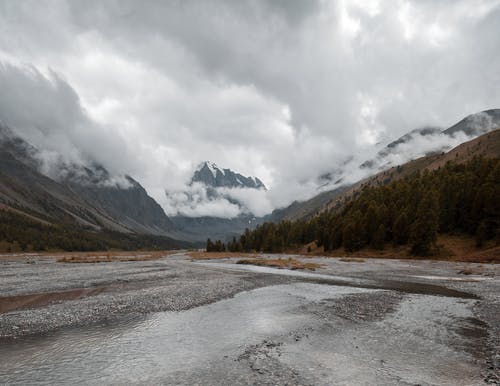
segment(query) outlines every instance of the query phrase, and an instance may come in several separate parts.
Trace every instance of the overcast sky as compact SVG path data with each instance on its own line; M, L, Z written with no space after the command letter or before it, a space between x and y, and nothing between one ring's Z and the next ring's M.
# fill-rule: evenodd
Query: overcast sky
M128 1L0 0L0 120L18 130L36 145L50 151L58 151L73 161L95 159L116 173L130 173L171 213L176 210L165 199L164 190L181 191L196 165L207 159L246 175L257 175L271 190L251 204L263 212L314 193L317 175L330 171L351 155L362 156L374 153L376 143L392 140L412 129L425 125L449 126L471 113L500 106L500 0L338 1L290 0L220 1Z

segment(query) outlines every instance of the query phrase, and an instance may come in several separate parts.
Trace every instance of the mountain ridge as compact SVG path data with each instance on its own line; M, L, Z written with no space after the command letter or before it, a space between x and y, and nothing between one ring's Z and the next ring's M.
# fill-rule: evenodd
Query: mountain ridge
M348 191L354 189L365 181L378 175L383 175L384 171L397 167L397 165L386 165L377 170L376 163L382 164L384 163L373 159L366 161L360 165L360 168L374 168L374 172L361 180L350 184L343 184L343 177L341 177L336 187L321 192L307 200L299 202L295 202L284 208L276 209L270 214L266 216L265 221L296 220L306 218L315 214L322 206L327 205L330 201L337 200L342 197ZM439 134L451 138L461 132L465 135L470 135L474 136L490 132L496 127L500 127L500 109L490 109L469 115L447 129L441 130L435 127L427 127L415 129L391 142L378 152L378 156L384 157L389 154L400 145L410 143L412 138L416 135L424 137ZM441 148L438 150L429 152L427 156L440 154L451 149ZM425 158L425 156L416 158L416 159Z
M0 202L5 210L10 207L21 213L49 222L74 224L98 231L105 229L126 233L165 235L174 230L174 226L162 209L147 193L143 187L130 176L124 176L125 187L113 181L108 171L103 166L95 165L89 167L75 164L58 165L61 169L60 178L50 177L42 173L40 162L36 157L37 149L6 128L2 128L0 139Z
M182 214L178 214L170 217L182 238L198 242L205 242L207 238L228 240L238 235L247 228L252 228L261 223L262 219L256 216L246 207L244 203L231 195L231 191L240 189L257 190L262 190L267 191L267 187L259 178L251 176L245 176L228 168L222 168L210 161L204 161L198 165L194 172L188 187L200 186L206 192L206 200L215 202L221 200L239 207L241 212L236 216L231 218L204 215L198 216L190 216ZM186 196L194 200L193 194L186 193Z
M198 182L210 187L217 188L221 187L234 188L244 188L261 189L268 190L264 184L259 178L251 176L245 176L239 173L234 172L230 169L226 168L221 168L211 161L203 161L195 171L191 180L191 184Z

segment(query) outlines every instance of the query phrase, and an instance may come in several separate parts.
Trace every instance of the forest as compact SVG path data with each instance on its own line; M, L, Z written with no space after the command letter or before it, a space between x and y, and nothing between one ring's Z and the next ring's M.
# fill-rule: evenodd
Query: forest
M91 229L81 228L68 224L60 224L46 225L40 222L8 210L0 210L0 252L43 251L93 251L116 250L138 250L142 249L155 250L173 249L180 247L178 242L167 237L148 235L129 234L105 230L97 232Z
M221 251L226 250L234 252L251 251L277 253L293 250L310 243L314 242L326 252L341 248L350 253L367 247L379 251L389 246L408 245L411 249L411 253L418 256L426 256L435 253L437 234L463 234L475 237L477 247L482 247L486 241L494 239L500 243L500 159L476 157L464 164L450 162L436 170L419 172L383 186L366 186L338 207L305 220L264 223L252 231L247 229L238 239L234 238L226 245L220 241L207 240L207 251Z

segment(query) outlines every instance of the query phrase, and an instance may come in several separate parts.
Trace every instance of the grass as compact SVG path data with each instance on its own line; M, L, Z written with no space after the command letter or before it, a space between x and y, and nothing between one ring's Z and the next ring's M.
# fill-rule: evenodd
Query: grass
M239 264L246 264L260 266L266 266L275 268L296 270L301 269L311 270L313 271L322 266L316 263L306 263L296 259L292 258L283 259L281 258L275 259L255 258L253 259L242 259L236 262Z
M58 258L56 262L65 263L100 263L115 262L138 261L143 261L156 260L168 255L176 252L172 251L168 251L160 252L156 251L154 252L115 252L93 253L79 253L68 255L64 255Z

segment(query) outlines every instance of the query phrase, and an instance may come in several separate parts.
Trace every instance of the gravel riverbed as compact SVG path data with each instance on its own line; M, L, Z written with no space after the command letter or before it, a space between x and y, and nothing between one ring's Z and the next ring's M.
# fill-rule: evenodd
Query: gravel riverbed
M0 367L0 383L24 383L36 374L18 363L27 355L19 348L24 344L42 358L44 345L60 340L62 353L73 345L64 343L64 339L77 339L81 331L111 331L132 321L140 326L152 318L166 325L158 336L173 328L171 318L180 318L188 328L183 339L192 342L203 338L208 351L188 369L173 364L168 371L164 369L151 378L136 374L130 378L119 379L118 383L243 384L485 384L499 384L500 288L499 269L496 265L407 260L370 260L345 262L334 258L306 258L322 267L314 272L300 272L234 264L238 258L201 261L193 261L183 252L156 260L87 264L59 263L51 256L4 256L0 258L0 295L5 311L0 314L0 358L5 362ZM160 338L175 348L184 329ZM231 324L241 325L241 330L228 328L227 335L211 343L210 338ZM163 361L170 355L157 348L149 347L153 352L162 351L156 360ZM115 383L116 379L103 376L94 383ZM128 341L113 349L127 351ZM181 344L178 349L180 356L189 345ZM70 338L60 337L54 334L66 331ZM41 380L48 374L41 372L35 376ZM12 376L17 371L26 377ZM47 378L45 383L54 383L54 379ZM77 355L70 350L64 356ZM217 362L210 359L221 355Z

